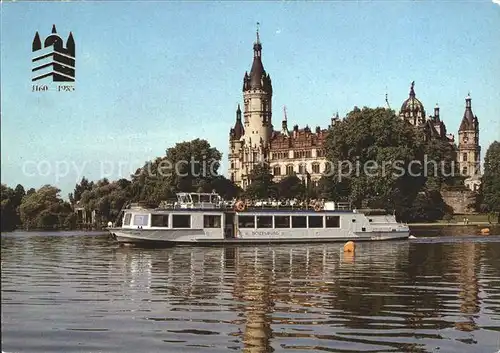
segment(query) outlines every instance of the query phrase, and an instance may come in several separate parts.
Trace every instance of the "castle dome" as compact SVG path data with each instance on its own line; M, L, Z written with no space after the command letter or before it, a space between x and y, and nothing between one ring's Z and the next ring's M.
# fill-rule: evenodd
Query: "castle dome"
M409 98L404 101L401 107L401 111L419 111L423 112L424 111L424 107L422 103L416 96L414 89L414 83L413 81L411 87L410 91Z
M416 96L414 89L415 82L413 81L411 85L409 96L403 103L401 107L400 114L401 117L409 121L414 125L418 125L422 124L425 120L425 111L424 107L422 103Z

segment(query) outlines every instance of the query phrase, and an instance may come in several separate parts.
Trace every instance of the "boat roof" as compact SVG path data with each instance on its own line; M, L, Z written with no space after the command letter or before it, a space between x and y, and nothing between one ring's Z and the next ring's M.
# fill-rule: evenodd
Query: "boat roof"
M296 215L308 214L311 215L315 214L319 215L328 214L352 214L359 213L352 210L324 210L316 211L312 209L249 209L242 211L236 211L231 209L215 208L177 208L169 209L159 208L153 209L137 208L135 209L129 209L125 212L134 212L165 213L188 213L192 212L217 213L234 213L240 215L272 215L276 214L283 215L283 214Z

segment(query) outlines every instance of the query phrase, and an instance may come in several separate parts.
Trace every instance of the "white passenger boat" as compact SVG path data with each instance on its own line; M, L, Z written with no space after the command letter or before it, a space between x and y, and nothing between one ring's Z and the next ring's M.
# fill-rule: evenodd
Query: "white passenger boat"
M117 241L125 243L139 243L194 244L200 245L211 244L312 243L342 241L408 239L409 229L406 224L398 223L393 215L369 215L350 209L347 204L330 202L318 203L311 209L301 209L277 206L272 208L250 208L242 201L237 202L233 208L224 207L224 202L216 193L177 193L177 202L154 209L135 206L124 209L121 226L107 228Z

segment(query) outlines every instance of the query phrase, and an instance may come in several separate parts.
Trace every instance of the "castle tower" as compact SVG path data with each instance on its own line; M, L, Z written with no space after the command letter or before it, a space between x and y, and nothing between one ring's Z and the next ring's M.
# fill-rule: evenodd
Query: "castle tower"
M230 179L238 185L242 184L241 183L241 176L238 172L241 166L240 158L242 151L243 140L242 138L245 132L242 121L242 114L241 109L239 103L236 112L236 121L233 129L232 127L229 134L229 175Z
M403 102L400 112L400 117L415 126L419 126L425 123L425 112L423 104L417 99L414 89L415 82L413 81L410 89L409 98Z
M253 49L254 53L252 66L249 75L246 71L243 79L244 119L243 152L242 159L241 178L242 182L241 187L246 188L249 182L248 177L252 170L253 166L268 159L269 155L269 146L273 128L271 117L272 115L272 85L270 75L266 73L262 61L262 47L257 28L257 34Z
M477 117L473 114L471 106L471 98L469 94L466 98L466 105L464 115L458 133L459 137L457 161L462 175L467 177L465 184L474 191L480 185L474 181L475 179L479 180L480 168L480 152L481 148L479 144L479 125Z

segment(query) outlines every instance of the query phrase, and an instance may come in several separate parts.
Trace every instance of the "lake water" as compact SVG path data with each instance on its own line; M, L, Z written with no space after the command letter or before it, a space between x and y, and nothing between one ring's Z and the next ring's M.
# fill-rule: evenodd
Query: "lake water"
M464 352L495 353L500 350L500 236L470 236L427 238L410 241L359 243L354 256L345 255L341 250L342 244L311 245L146 249L118 246L108 236L68 233L14 233L1 236L2 324L2 351L7 352L259 352Z

